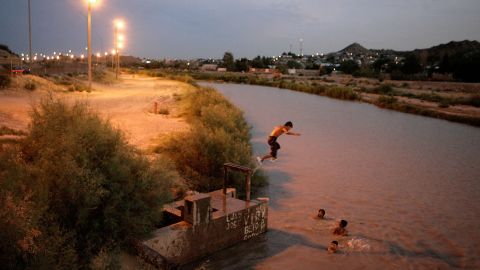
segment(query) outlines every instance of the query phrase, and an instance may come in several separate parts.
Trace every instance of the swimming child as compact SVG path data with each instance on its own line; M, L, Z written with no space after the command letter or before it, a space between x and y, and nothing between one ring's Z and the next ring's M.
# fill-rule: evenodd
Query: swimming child
M347 224L348 226L348 222L345 220L340 220L338 223L336 228L334 229L333 234L336 235L344 236L348 235L348 231L346 229Z
M319 209L318 212L317 217L320 219L324 219L325 214L325 210L323 209Z
M338 242L336 241L332 241L328 247L327 249L329 253L336 253L336 252L338 248Z

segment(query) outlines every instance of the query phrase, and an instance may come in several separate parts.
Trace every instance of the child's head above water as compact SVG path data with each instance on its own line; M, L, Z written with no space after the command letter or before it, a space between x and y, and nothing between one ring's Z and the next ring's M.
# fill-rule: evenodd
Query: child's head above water
M324 218L325 214L325 210L323 209L319 209L318 212L317 216L322 219Z
M338 247L338 242L336 241L332 241L327 249L329 253L335 253L337 251Z

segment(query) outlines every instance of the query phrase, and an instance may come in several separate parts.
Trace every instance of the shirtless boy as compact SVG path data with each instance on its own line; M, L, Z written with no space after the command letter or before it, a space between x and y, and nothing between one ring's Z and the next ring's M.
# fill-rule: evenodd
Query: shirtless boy
M269 137L268 138L268 144L269 144L271 148L271 152L268 154L262 157L257 157L258 162L261 164L265 159L271 158L274 162L277 158L277 152L279 148L280 150L280 146L277 141L277 138L283 134L290 135L298 136L302 135L299 133L295 133L290 131L293 127L293 126L292 122L288 121L282 126L276 126L272 131Z

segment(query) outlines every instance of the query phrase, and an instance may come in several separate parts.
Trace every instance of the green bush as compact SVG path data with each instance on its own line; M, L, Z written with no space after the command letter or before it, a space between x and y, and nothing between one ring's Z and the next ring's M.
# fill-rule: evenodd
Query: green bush
M115 82L115 77L113 73L111 72L107 72L103 70L94 70L93 75L93 79L96 83L97 82L105 84L111 84Z
M472 95L468 98L466 100L464 103L464 104L476 107L480 107L480 95L478 94L474 94L476 95Z
M330 87L325 90L325 95L331 97L339 99L350 100L354 100L358 99L358 95L350 88L346 87L333 86L335 87Z
M392 108L397 104L398 100L398 99L393 96L388 96L382 95L376 100L375 104L380 107L385 108Z
M394 91L394 89L392 85L390 84L381 84L381 85L373 89L372 90L373 94L374 93L385 95L392 94Z
M0 208L0 263L7 268L40 268L45 269L68 268L85 268L92 264L95 258L125 243L128 238L141 236L151 231L160 219L160 206L169 199L172 181L178 177L168 164L159 160L150 162L131 146L126 141L122 133L90 111L86 105L78 103L70 106L61 101L50 98L33 109L31 126L25 139L15 148L0 152L0 204L10 206Z
M85 91L89 91L88 86L85 84L81 82L73 82L73 84L68 87L68 91L72 92L77 91L81 92Z
M5 88L9 87L11 83L11 79L10 76L2 74L0 74L0 88Z
M28 90L32 91L36 90L37 86L35 82L33 81L29 81L25 83L24 88Z
M249 128L243 117L243 113L236 108L212 88L201 88L197 89L183 99L185 110L185 115L192 127L192 131L170 137L164 145L156 151L165 154L173 160L181 174L188 182L192 188L201 191L209 191L221 188L223 181L223 163L230 162L252 167L254 166L251 159L252 151L250 144ZM258 186L265 184L265 179L260 173L252 178L252 186ZM244 189L243 178L235 176L232 181L234 185L240 192Z
M448 100L444 99L439 102L439 107L442 108L448 108L450 106L450 102L449 104Z

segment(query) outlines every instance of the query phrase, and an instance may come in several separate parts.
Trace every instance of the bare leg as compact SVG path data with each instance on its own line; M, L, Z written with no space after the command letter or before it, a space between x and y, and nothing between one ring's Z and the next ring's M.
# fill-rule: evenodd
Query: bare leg
M265 159L273 158L273 156L269 154L266 155L261 158L262 163Z

